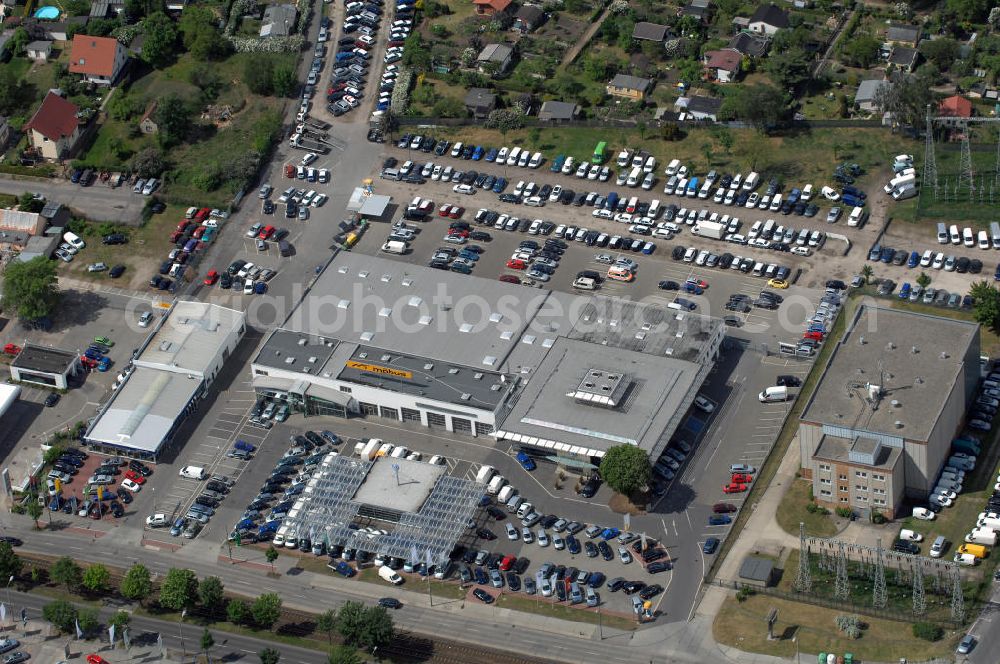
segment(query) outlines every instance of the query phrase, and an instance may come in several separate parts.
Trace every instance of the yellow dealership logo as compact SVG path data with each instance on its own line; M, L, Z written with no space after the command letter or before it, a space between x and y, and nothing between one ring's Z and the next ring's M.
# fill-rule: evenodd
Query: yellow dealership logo
M345 366L359 371L378 374L397 378L412 379L413 373L406 370L402 370L376 365L352 361L348 361Z

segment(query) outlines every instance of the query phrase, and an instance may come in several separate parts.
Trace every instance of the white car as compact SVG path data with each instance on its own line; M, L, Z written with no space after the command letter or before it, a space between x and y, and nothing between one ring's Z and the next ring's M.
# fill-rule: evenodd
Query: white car
M170 523L170 520L165 513L157 513L146 517L146 524L148 527L155 528L164 527Z
M522 530L522 541L527 544L531 544L534 540L534 536L532 532L529 528L525 527Z
M840 194L835 191L835 190L828 186L823 186L820 192L822 196L828 200L832 201L836 201L840 199Z
M761 196L756 192L752 192L748 198L745 204L745 208L756 208Z
M302 166L307 166L314 162L318 159L318 155L315 153L308 153L302 157L301 162Z
M716 409L716 404L701 394L695 396L694 403L695 407L707 414L711 413Z
M594 259L596 262L610 265L614 263L614 259L611 255L607 254L597 254Z
M473 195L476 193L476 189L472 185L462 184L458 184L453 187L453 192L466 195Z
M66 232L63 237L63 240L77 250L81 249L85 247L85 242L79 237L75 234L71 232Z
M520 538L518 533L516 529L512 524L508 522L505 526L508 539L512 541L516 541Z
M137 492L141 489L140 485L129 479L124 479L121 483L121 487L131 492Z
M550 542L549 536L544 529L539 529L537 533L537 542L539 546L543 548L548 546Z

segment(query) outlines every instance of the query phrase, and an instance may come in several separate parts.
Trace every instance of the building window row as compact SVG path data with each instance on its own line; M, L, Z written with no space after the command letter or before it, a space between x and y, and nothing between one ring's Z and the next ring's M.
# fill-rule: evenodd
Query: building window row
M821 484L830 485L832 484L832 480L828 478L822 478L819 480Z
M830 471L832 467L828 464L821 464L823 463L819 464L819 469L822 471Z
M866 492L868 491L868 487L863 485L855 485L855 488L857 491Z
M847 492L848 490L848 486L844 485L840 485L839 484L838 489L840 492Z
M860 503L864 503L868 502L868 497L866 496L856 496L855 498L856 502Z
M882 495L886 494L886 490L883 488L877 488L877 487L872 489L873 493Z
M829 496L831 495L831 491L825 489L821 489L819 493L823 496Z
M845 481L848 480L848 476L845 474L839 474L838 479Z
M843 503L847 503L848 501L848 497L844 496L840 497L840 502Z
M874 504L879 505L886 505L886 499L876 498L873 501Z
M855 471L856 477L861 478L867 478L869 474L865 471Z
M877 473L873 473L871 478L877 481L885 481L887 477L883 474Z

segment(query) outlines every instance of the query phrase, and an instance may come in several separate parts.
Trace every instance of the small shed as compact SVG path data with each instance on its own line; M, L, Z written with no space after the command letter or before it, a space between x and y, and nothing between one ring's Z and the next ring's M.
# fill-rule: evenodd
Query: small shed
M760 587L769 587L775 584L776 580L776 571L772 560L758 556L747 556L743 561L740 567L738 575L742 582L748 585Z
M45 40L31 41L26 47L27 58L36 61L47 62L51 55L52 47L52 42Z
M464 100L464 104L466 108L474 117L479 119L486 118L489 114L496 106L496 95L488 89L482 88L470 88L467 93Z
M544 101L539 111L538 117L541 122L549 122L556 123L572 121L580 114L580 106L570 102L554 101Z
M142 133L148 135L158 133L158 125L153 118L155 112L157 107L157 103L154 99L149 105L139 123L139 128Z

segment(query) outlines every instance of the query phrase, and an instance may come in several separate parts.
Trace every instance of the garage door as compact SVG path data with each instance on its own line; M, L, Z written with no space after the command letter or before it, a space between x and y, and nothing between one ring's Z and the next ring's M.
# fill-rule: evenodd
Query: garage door
M416 410L405 408L401 408L402 418L403 421L412 421L419 422L421 421L420 412Z
M397 409L385 407L380 407L380 413L381 417L394 420L399 420L399 414Z
M472 424L471 420L454 417L452 419L453 428L454 432L472 434Z
M428 422L428 426L433 427L446 427L446 419L444 415L435 413L428 412L427 416Z
M486 424L477 422L475 425L477 435L487 435L493 433L493 426Z
M367 416L378 416L378 406L374 404L360 402L359 405L362 415Z

